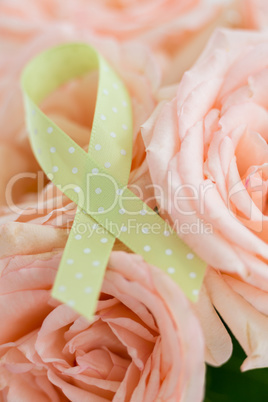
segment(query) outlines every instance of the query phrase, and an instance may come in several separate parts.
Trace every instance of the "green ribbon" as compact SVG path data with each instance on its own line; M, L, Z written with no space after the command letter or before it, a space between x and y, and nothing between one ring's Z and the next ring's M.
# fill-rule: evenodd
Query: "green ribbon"
M50 179L66 196L77 204L77 213L61 261L52 292L53 297L67 304L84 316L90 319L94 313L101 288L108 260L116 238L136 253L142 255L145 261L162 269L173 279L191 300L196 301L203 278L206 264L194 254L165 221L127 188L132 156L132 121L131 102L127 91L122 81L99 53L88 45L75 43L60 46L47 50L31 60L24 70L22 78L27 123L33 151L40 165ZM98 89L93 126L88 151L82 149L39 109L38 105L45 97L59 86L73 78L85 75L94 70L99 70ZM85 232L79 232L79 227L91 228Z

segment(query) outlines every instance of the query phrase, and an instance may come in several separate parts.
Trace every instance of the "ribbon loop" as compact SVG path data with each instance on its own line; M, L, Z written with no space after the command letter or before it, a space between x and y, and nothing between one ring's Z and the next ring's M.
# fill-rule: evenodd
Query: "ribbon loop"
M135 252L141 254L148 263L155 265L162 269L175 280L191 300L196 300L204 276L205 264L179 238L169 225L127 188L132 156L132 119L130 98L123 83L110 66L94 49L85 44L68 44L51 49L41 54L31 61L25 69L22 78L27 119L31 143L34 152L41 166L51 180L64 194L78 205L74 223L66 245L52 292L52 296L68 304L81 314L90 319L94 313L109 256L117 237ZM93 70L99 70L99 81L95 112L88 153L81 148L41 111L37 105L54 89L71 79L85 74ZM96 230L100 224L102 231Z

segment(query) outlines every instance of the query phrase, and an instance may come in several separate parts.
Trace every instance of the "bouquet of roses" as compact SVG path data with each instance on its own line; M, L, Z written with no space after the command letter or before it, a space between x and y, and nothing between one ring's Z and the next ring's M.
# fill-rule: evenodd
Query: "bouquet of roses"
M13 0L0 0L0 322L0 401L14 402L47 401L132 402L263 401L267 399L268 336L268 3L264 0L77 0ZM106 213L105 204L116 196L116 200ZM138 212L133 220L132 204L137 206ZM89 172L90 186L84 179Z

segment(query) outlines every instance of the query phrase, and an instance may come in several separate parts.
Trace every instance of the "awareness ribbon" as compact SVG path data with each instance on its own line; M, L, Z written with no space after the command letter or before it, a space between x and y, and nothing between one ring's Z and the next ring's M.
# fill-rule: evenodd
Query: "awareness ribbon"
M123 83L112 68L98 52L87 44L73 43L55 47L40 54L28 63L23 72L22 79L27 124L33 151L40 165L50 180L70 199L77 204L77 212L61 261L52 291L53 297L67 304L90 320L94 314L110 253L117 238L134 252L141 255L145 261L162 269L174 280L193 302L197 299L204 275L206 264L196 256L165 221L127 188L132 156L132 116L131 101ZM38 104L51 92L71 79L80 77L96 69L99 73L96 105L88 152L81 148L39 109ZM92 229L91 236L78 232L79 223Z

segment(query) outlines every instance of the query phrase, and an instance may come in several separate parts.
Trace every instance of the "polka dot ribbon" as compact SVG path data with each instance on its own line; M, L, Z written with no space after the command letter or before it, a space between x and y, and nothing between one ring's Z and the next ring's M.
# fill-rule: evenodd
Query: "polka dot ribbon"
M32 148L40 165L50 179L66 196L77 204L77 213L61 261L52 292L53 297L67 304L82 315L90 319L94 314L110 253L117 238L136 253L142 255L145 261L160 268L176 282L191 300L196 301L206 266L179 238L169 225L157 214L127 188L132 156L132 119L130 98L121 80L96 50L85 44L71 43L47 50L29 62L22 75L22 85L24 96L27 122ZM97 97L93 124L88 152L80 147L39 109L38 104L50 93L58 87L73 78L82 76L94 70L99 72Z

